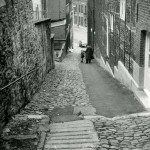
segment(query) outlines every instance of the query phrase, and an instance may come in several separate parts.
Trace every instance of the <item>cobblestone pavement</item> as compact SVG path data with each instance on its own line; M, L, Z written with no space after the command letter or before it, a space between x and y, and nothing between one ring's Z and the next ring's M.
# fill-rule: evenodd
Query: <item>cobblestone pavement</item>
M56 62L56 68L48 74L40 90L34 97L30 104L26 106L26 107L22 113L22 114L30 112L31 113L38 114L39 110L43 113L44 113L46 109L49 113L53 110L54 107L64 107L68 105L75 106L87 105L88 107L90 104L88 95L86 94L84 82L83 81L81 72L78 65L79 61L77 60L78 58L78 54L73 53L75 54L69 53L66 57L63 61L64 62Z
M3 133L2 140L0 136L0 149L9 150L15 150L16 147L19 150L37 150L35 149L41 150L43 146L46 136L46 132L50 131L49 127L50 119L52 111L56 108L61 108L65 109L67 106L71 107L82 106L86 106L90 108L92 107L89 102L89 98L86 93L85 86L83 81L81 72L78 65L79 61L78 60L78 54L69 53L63 61L64 62L56 62L56 68L49 73L45 79L39 91L35 95L29 104L27 104L25 108L9 122L6 127Z
M63 61L64 62L56 62L56 68L50 72L47 76L38 93L34 96L32 100L20 113L20 114L15 116L6 127L4 131L4 136L5 144L4 146L6 150L42 150L44 147L45 140L47 139L46 136L50 131L50 120L49 116L53 110L57 107L62 108L66 108L66 106L70 106L74 107L78 106L82 108L81 106L89 108L93 108L89 101L89 97L86 92L86 88L78 64L79 63L78 58L79 54L73 53L69 53ZM99 137L99 146L98 150L150 150L150 113L130 115L123 117L116 117L111 119L103 117L99 117L93 120L95 127Z
M146 113L133 114L131 115L120 117L115 117L111 119L106 118L104 117L100 117L100 118L95 120L94 123L95 127L99 137L100 142L98 150L150 150L150 113L146 112Z

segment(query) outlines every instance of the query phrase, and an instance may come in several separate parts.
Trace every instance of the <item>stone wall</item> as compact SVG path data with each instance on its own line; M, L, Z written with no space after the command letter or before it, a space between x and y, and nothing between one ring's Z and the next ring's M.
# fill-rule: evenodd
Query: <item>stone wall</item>
M66 37L65 38L66 33L65 28L66 27L65 24L64 25L56 26L55 26L51 28L51 32L55 34L55 39L65 39Z
M53 53L51 44L50 39L51 34L50 29L50 20L46 20L42 22L38 23L33 23L33 9L32 0L12 0L14 1L5 0L5 3L2 4L4 5L0 5L0 61L0 110L0 128L4 125L12 115L16 114L25 104L29 102L43 80L47 72L54 67L53 58ZM3 89L3 87L13 82L14 83L7 87ZM13 81L19 80L16 82Z

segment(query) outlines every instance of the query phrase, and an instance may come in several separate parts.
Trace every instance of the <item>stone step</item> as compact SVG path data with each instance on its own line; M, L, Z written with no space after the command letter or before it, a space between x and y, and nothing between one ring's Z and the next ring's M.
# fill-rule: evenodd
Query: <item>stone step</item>
M55 123L50 125L50 133L47 134L47 138L46 138L44 150L50 149L65 150L93 150L98 146L99 142L99 140L97 134L95 130L92 122L88 120L78 120L80 121L76 121L61 123Z
M99 140L95 138L91 139L67 139L63 140L65 139L61 140L62 139L58 140L59 139L55 140L51 140L46 142L46 144L50 144L54 145L59 144L75 144L88 143L92 143L99 142Z
M88 124L92 125L92 122L88 120L77 120L79 121L74 121L61 123L54 123L49 126L53 125L52 126L54 125L57 126L63 125L61 126L70 125L77 125L84 124Z
M69 148L65 149L67 148L63 149L62 148L60 149L56 149L59 150L96 150L96 148L71 148L67 149Z
M94 136L98 136L97 135L96 133L91 133L93 134L81 135L83 134L79 135L72 135L62 136L58 136L48 135L50 136L46 139L49 140L60 140L73 139L90 139L94 137Z
M50 128L50 132L53 133L67 132L72 132L81 131L85 131L94 130L94 127L90 126L89 127L85 127L75 128L57 128L59 129L54 128Z
M57 129L55 130L63 129L67 129L65 128L69 129L73 128L71 129L76 128L89 128L93 126L91 125L82 125L78 126L73 125L69 126L61 126L63 127L59 126L51 126L50 129L52 130Z
M69 128L74 127L87 127L85 126L89 127L87 126L93 126L93 124L91 123L83 124L85 123L77 124L63 124L61 123L60 125L56 124L58 125L54 124L52 124L51 123L50 128L66 128L71 127Z
M81 144L78 143L76 144L61 144L53 145L49 144L51 145L47 144L45 145L45 149L58 149L56 150L62 149L60 150L65 149L80 149L85 148L83 149L89 148L93 148L97 147L98 143L79 143Z
M93 133L93 130L88 130L90 131L81 131L71 132L67 132L55 133L51 133L47 135L49 136L58 137L62 136L66 136L73 135L71 136L82 135L88 135Z

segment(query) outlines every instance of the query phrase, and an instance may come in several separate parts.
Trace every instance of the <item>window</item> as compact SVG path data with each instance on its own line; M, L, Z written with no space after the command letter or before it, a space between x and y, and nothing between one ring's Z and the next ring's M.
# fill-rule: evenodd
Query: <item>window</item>
M78 24L80 25L80 18L79 16L79 20Z
M150 47L149 45L148 58L149 56L148 61L148 66L150 69Z
M75 18L74 23L77 24L77 16L75 16Z
M81 10L81 6L79 4L79 13Z
M138 22L138 15L139 11L138 13L139 9L139 4L137 4L137 11L136 18L136 22Z
M111 13L110 16L110 26L112 32L113 30L114 17Z
M87 12L87 6L85 6L85 15Z
M81 24L83 27L83 17L81 17Z
M148 66L150 69L150 51L149 54L149 59Z
M87 20L88 19L84 18L84 23L86 27L87 25Z
M126 0L120 0L120 18L123 20L125 20L126 6Z
M74 6L74 11L77 12L77 5Z
M81 13L83 13L83 5L81 5Z
M145 42L147 42L146 38L146 34L147 34L146 30L142 30L141 33L140 46L140 67L143 67L145 64L145 48L147 48L147 45L146 47L147 43ZM147 51L148 53L148 50Z

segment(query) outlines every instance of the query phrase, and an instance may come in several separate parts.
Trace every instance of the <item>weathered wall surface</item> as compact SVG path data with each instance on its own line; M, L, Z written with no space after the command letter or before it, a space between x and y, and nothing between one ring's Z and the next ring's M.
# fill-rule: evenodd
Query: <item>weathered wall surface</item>
M48 0L46 1L47 5L47 17L52 19L53 20L61 19L66 17L66 0Z
M136 58L136 62L141 66L139 67L143 67L145 66L144 62L145 64L145 45L146 31L150 32L150 25L149 27L150 21L150 15L149 11L150 5L150 1L144 0L137 2L137 6L138 10L136 15L137 33L135 41L136 42L135 46L136 52L135 52L137 57Z
M65 35L66 35L65 30L65 25L61 25L61 26L52 27L51 30L51 32L55 34L55 39L65 39L66 38Z
M121 60L127 69L132 75L133 69L133 63L129 60L134 60L135 58L135 53L134 49L136 30L136 25L135 27L137 16L136 18L137 6L137 0L126 0L126 2L124 6L126 10L125 13L125 19L120 18L120 5L122 5L120 0L107 0L109 1L101 0L102 1L97 0L90 1L90 0L88 2L88 38L89 44L93 45L95 54L99 59L102 55L104 59L104 60L109 62L110 66L111 66L112 70L114 70L114 66L117 66L118 61Z
M2 6L0 4L0 65L0 87L1 89L10 83L18 79L32 70L37 69L38 70L34 71L20 80L9 86L0 91L0 128L6 122L8 118L19 111L19 109L29 102L32 96L36 91L44 78L46 73L53 67L49 63L53 60L50 60L54 58L49 56L51 56L50 31L50 19L44 22L36 25L32 22L33 18L33 6L31 0L14 0L12 1L6 0L6 4ZM38 69L39 66L43 66L42 68ZM41 32L42 29L45 32Z
M132 86L134 82L135 89L139 88L140 89L144 89L145 84L144 81L146 79L144 71L146 67L145 61L146 51L145 53L146 44L145 46L146 40L146 33L150 31L150 15L149 11L150 5L150 1L146 0L105 0L94 0L92 1L88 0L88 43L93 45L96 58L104 60L102 65L103 67L105 62L106 69L108 63L115 77L132 89L134 88Z
M87 41L88 39L88 44L91 45L92 45L93 41L92 40L92 36L91 29L93 29L93 1L89 0L87 1L88 13L87 15L89 16L87 16L88 20L87 18L88 22L88 38Z

